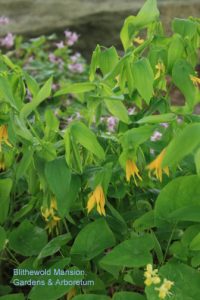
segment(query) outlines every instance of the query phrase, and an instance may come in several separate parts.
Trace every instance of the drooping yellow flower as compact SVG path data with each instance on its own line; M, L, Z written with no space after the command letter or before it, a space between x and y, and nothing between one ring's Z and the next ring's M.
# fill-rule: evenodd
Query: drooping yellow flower
M141 37L136 37L136 39L135 37L133 41L138 44L140 45L144 43L144 39L140 38Z
M0 150L1 152L1 147L2 143L4 143L11 147L12 147L12 146L9 141L8 138L8 133L7 126L5 125L1 125L0 128Z
M136 177L136 175L138 179L142 181L142 177L140 176L138 167L137 166L134 161L130 160L127 160L126 163L126 178L129 183L130 181L131 176L133 176L135 184L137 185Z
M154 78L155 80L159 78L160 78L161 74L164 74L165 72L165 64L164 66L163 62L158 62L158 63L155 67L157 71Z
M57 211L57 203L55 198L53 197L52 197L50 205L50 208L46 207L47 208L41 207L41 213L47 223L46 230L47 228L50 234L55 226L56 227L60 219L57 215L56 217Z
M164 281L162 285L158 288L155 288L155 291L156 289L159 293L159 298L161 299L165 299L167 295L168 296L169 296L173 293L169 292L169 291L174 284L175 283L166 279L164 279Z
M200 86L200 78L196 77L197 76L190 75L190 78L194 85L198 87L199 84Z
M105 217L105 198L102 186L100 185L98 185L92 194L91 194L87 203L87 208L88 214L95 206L95 205L97 206L97 210L100 215L104 215Z
M154 171L154 173L156 177L156 178L160 180L161 183L162 181L162 172L163 172L167 175L169 176L169 170L168 166L167 166L163 168L162 167L162 162L166 151L165 147L160 154L146 167L149 171L149 176L150 176L152 171Z
M150 264L149 263L146 267L146 272L145 270L144 277L146 278L144 282L146 286L149 286L153 284L158 284L160 283L160 279L158 275L158 269L153 269L153 266Z

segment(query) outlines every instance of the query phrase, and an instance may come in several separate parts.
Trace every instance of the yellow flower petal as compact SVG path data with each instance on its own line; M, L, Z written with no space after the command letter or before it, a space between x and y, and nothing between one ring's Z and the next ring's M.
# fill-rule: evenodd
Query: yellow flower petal
M93 209L95 205L97 206L97 210L100 215L104 215L105 217L105 198L103 190L103 189L100 185L96 187L96 188L89 198L87 205L87 209L88 213Z
M161 183L162 181L162 172L163 172L167 175L169 176L169 170L168 166L167 166L163 168L162 167L162 163L164 156L166 152L166 149L163 149L161 153L146 167L149 171L149 176L150 176L152 171L153 171L156 177L156 178L160 180Z
M142 180L142 178L139 173L139 170L136 164L131 160L127 160L126 163L126 178L129 183L130 181L131 176L133 176L135 184L137 185L137 182L135 177L137 176L137 177L141 182Z

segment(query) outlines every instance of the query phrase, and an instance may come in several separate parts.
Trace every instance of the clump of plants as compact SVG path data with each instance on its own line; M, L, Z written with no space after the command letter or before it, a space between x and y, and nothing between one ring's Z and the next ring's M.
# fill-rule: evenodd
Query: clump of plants
M52 76L41 87L33 75L15 64L5 55L1 55L0 92L0 236L1 264L2 276L0 290L3 299L20 299L128 300L157 300L161 299L188 300L199 300L200 288L200 176L200 118L194 111L200 100L200 79L196 70L199 59L200 37L200 19L173 19L172 24L172 34L168 37L164 32L155 0L147 0L137 15L128 17L125 21L120 34L125 53L121 57L114 47L106 48L98 45L93 52L88 79L83 82L65 83L56 92L52 90ZM62 103L70 93L73 97L80 118L62 124L52 103ZM178 89L184 99L184 105L173 105L172 89ZM33 97L30 102L25 101L27 87ZM104 121L112 117L112 127L109 131ZM44 269L46 275L32 275ZM59 272L53 270L63 270L62 279ZM20 271L26 269L26 274Z

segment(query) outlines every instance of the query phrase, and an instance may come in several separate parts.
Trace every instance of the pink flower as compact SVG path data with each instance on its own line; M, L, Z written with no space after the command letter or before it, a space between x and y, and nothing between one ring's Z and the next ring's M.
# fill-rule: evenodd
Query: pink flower
M154 142L160 140L162 137L162 133L158 132L160 131L155 131L153 135L151 136L150 140Z
M64 48L65 46L63 41L59 41L61 42L55 43L55 44L58 49Z
M69 64L68 66L68 69L73 73L82 73L84 71L84 67L83 64L77 63L73 64Z
M52 90L55 91L59 89L59 84L57 83L53 83L52 86Z
M74 45L77 41L79 37L79 36L76 32L72 32L68 30L64 31L65 36L67 40L66 42L68 46L70 46Z
M80 53L76 52L78 53L73 54L75 55L70 56L70 60L74 63L76 63L80 57L81 56Z
M118 120L116 120L118 119L112 116L110 117L108 117L107 120L108 130L109 132L113 132L115 130L117 123Z
M133 107L128 109L128 113L129 115L133 115L135 113L135 109L137 108Z
M0 18L0 25L6 25L10 23L10 21L8 17L2 16Z
M5 37L0 39L0 43L2 47L3 46L8 49L12 47L13 47L14 43L14 37L12 33L8 33Z
M58 60L56 56L52 53L51 52L48 56L50 62L55 63L57 63Z
M161 126L165 128L168 128L169 126L169 124L167 123L160 123Z

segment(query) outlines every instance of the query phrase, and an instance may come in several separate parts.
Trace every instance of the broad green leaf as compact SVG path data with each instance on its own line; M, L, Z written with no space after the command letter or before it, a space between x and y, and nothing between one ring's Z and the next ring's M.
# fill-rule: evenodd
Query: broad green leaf
M12 180L9 178L5 178L7 179L0 179L0 214L0 224L4 223L5 219L6 220L8 213L10 201L10 194L12 186Z
M16 109L14 96L13 95L11 86L7 78L0 76L0 100L1 98L0 102L2 102L2 100L8 103L13 107Z
M180 90L183 94L185 98L186 102L190 108L193 108L194 104L196 104L198 96L198 90L195 86L190 78L190 75L194 75L194 71L192 67L189 63L184 60L178 60L175 64L172 71L172 78L174 83Z
M157 8L157 1L155 0L147 0L142 7L137 15L138 16L131 16L126 19L122 28L120 35L121 40L125 50L127 50L132 44L132 37L135 32L140 28L142 28L146 26L150 23L156 20L157 20L158 16L159 16L159 12Z
M177 34L175 34L172 38L169 46L168 55L168 69L171 73L173 67L178 60L182 58L185 51L184 46L184 44L182 38Z
M65 245L72 237L70 236L72 235L68 233L66 234L60 235L54 238L47 244L44 247L39 254L37 258L37 260L50 256L54 254L60 250L61 246Z
M26 119L41 103L49 97L51 93L52 83L52 78L50 78L38 92L34 98L33 98L31 102L24 105L20 113L20 116L22 119Z
M181 19L175 18L172 23L172 25L173 31L179 34L184 38L189 37L191 40L197 32L198 27L197 23L193 22L192 20L186 19Z
M154 243L151 236L147 234L145 234L145 235L132 237L131 239L127 240L124 241L112 249L112 251L107 254L101 261L102 264L115 266L126 267L140 267L144 266L152 261L152 257L150 253L150 250L154 248Z
M119 59L116 49L113 46L105 50L100 52L99 55L99 66L104 76L112 70L117 64Z
M16 172L16 180L19 180L26 172L33 158L33 154L34 150L31 148L24 148L23 155L22 159L20 161L17 165Z
M113 297L112 300L146 300L146 297L140 294L133 292L116 292Z
M129 119L127 110L123 103L121 101L113 100L104 100L105 103L107 108L111 114L112 114L116 117L123 122L127 124L129 123Z
M32 225L28 220L24 220L18 227L12 231L9 237L9 244L10 248L20 255L27 256L38 255L47 242L47 235L45 230L36 226Z
M155 227L154 212L152 209L151 211L149 211L145 213L134 221L133 225L134 227L137 231L141 231L148 230L154 227Z
M104 159L105 156L103 148L100 145L95 135L84 123L80 122L76 122L72 124L70 128L72 134L78 143L79 143L88 150L92 152L94 154L100 159Z
M96 89L96 87L95 83L88 82L85 82L81 83L74 83L67 86L56 92L54 96L58 96L68 94L70 93L75 94L83 93L91 91L95 89Z
M194 161L195 159L196 171L199 176L200 174L200 148L195 152Z
M168 113L164 114L156 115L146 116L144 117L138 121L136 122L140 124L150 123L155 124L165 122L171 122L175 120L176 119L176 115L172 113Z
M162 165L165 166L169 166L178 164L185 156L190 154L194 152L194 151L200 144L200 124L196 123L193 124L190 124L185 127L182 132L181 132L176 136L174 137L167 148L163 161Z
M0 252L4 249L6 238L6 233L3 227L0 226Z
M200 195L200 177L196 175L189 176L179 177L173 180L164 187L161 191L156 201L155 208L155 221L157 226L159 226L168 224L175 224L180 221L189 221L200 222L200 217L199 213L200 205L199 199Z
M26 72L24 72L24 76L29 90L33 96L34 97L36 96L39 91L39 86L35 79Z
M99 57L101 50L99 45L97 43L97 45L94 51L93 51L90 65L89 76L89 80L92 81L94 80L95 76L96 69L99 67Z
M200 249L200 233L198 233L192 240L190 244L190 249L194 251L199 251Z
M59 158L52 161L46 163L45 171L45 175L50 189L55 196L56 197L59 215L62 217L67 213L67 210L69 206L68 202L69 198L69 194L71 178L71 172L66 163L64 158Z
M129 130L127 130L121 138L120 141L124 149L129 149L132 147L134 147L143 143L148 139L149 139L153 132L155 128L154 126L146 125L136 128L133 128Z
M115 243L115 238L112 232L104 219L101 218L85 226L78 234L71 249L71 255L76 255L80 256L83 260L89 260L95 257L101 253L106 249L113 246Z
M135 86L142 98L144 98L145 101L148 105L153 95L153 90L154 74L150 64L147 58L142 58L133 64L132 69Z

